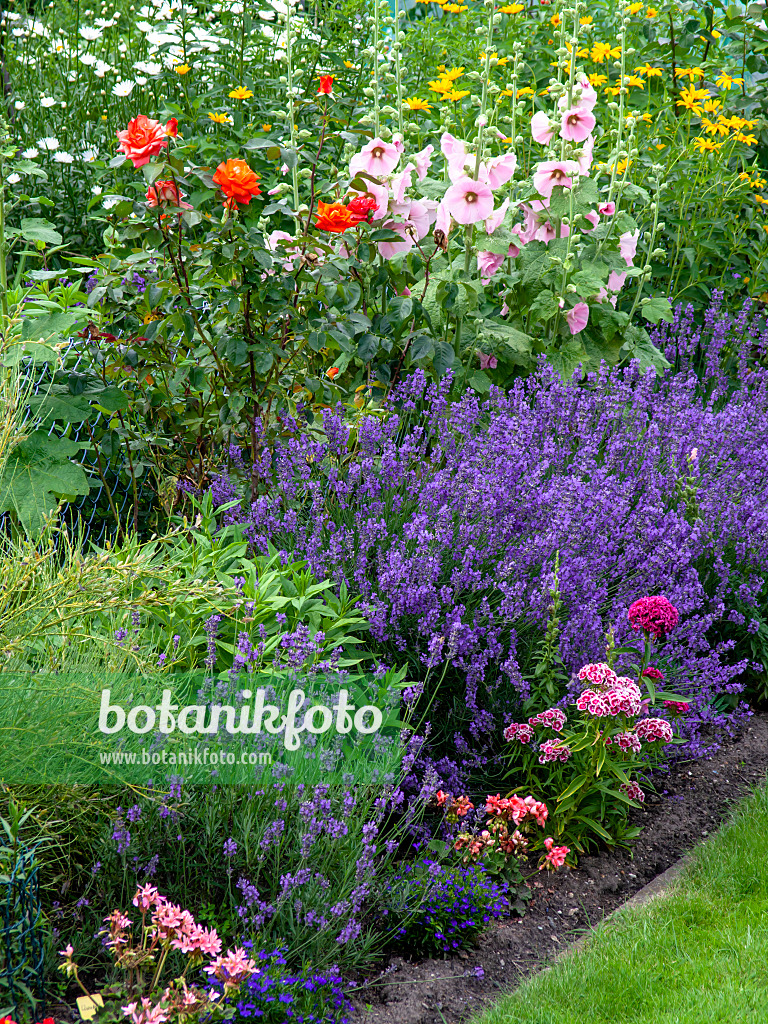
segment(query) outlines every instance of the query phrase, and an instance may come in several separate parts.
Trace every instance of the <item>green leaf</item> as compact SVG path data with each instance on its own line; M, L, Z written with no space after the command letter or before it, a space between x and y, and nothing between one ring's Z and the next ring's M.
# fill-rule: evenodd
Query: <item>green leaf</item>
M552 366L561 376L564 382L570 380L578 366L586 361L587 355L583 343L576 339L572 339L564 345L548 355L548 359Z
M629 351L629 358L638 359L641 369L654 368L659 373L671 365L664 356L652 343L646 331L629 324L625 334L625 341Z
M111 413L125 408L130 405L130 397L118 387L114 386L109 386L100 391L88 396L91 400L95 402L104 409Z
M527 334L502 321L483 319L478 325L478 340L484 341L491 339L501 345L501 351L497 346L495 350L499 357L515 364L525 366L531 363L533 352L533 339Z
M371 333L366 333L362 335L358 341L357 355L363 362L368 363L374 358L378 351L380 339Z
M56 420L66 423L80 423L87 419L91 412L91 406L86 399L65 394L56 395L51 394L32 397L29 403L30 408L42 424L49 424Z
M37 341L46 341L55 336L66 334L78 321L78 317L70 313L58 312L40 317L28 317L23 321L21 336L21 340L33 339Z
M417 334L412 341L409 350L409 354L412 360L416 361L424 359L431 359L435 353L434 343L431 337L425 334Z
M670 303L667 298L659 296L654 296L648 301L641 304L641 311L644 318L653 324L657 324L662 319L668 322L672 322L673 318L673 311Z
M37 534L43 525L44 517L58 507L58 495L83 495L89 492L89 482L83 468L70 461L70 456L75 455L82 446L76 442L51 436L44 430L36 430L12 449L0 478L0 511L14 511L28 534Z
M478 370L473 373L468 382L471 387L480 394L485 394L489 392L492 381L482 370Z
M557 798L558 803L575 794L584 784L588 778L587 774L583 774L576 777L570 784Z
M61 244L63 240L61 235L50 222L42 218L23 218L21 221L21 235L27 241L39 241L49 244L57 245Z
M558 302L552 291L548 289L544 289L538 293L534 301L529 308L528 315L531 321L545 321L554 316L559 307Z

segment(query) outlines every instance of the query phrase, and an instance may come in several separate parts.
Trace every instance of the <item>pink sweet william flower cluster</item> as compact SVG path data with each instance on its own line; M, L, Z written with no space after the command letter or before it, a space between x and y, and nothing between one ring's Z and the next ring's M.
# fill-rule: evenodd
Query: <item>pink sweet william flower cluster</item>
M679 612L664 596L647 596L636 601L629 607L628 618L631 626L634 630L643 631L657 640L664 639L679 623Z
M565 744L559 743L550 740L543 743L539 749L539 763L543 764L558 760L562 762L568 761L572 753L571 749Z
M663 703L666 708L676 714L686 714L690 709L690 703L682 701L666 700Z
M533 728L529 724L523 723L512 723L504 729L504 739L510 742L516 739L523 744L527 744L532 741L534 734Z
M635 716L640 713L642 705L642 696L640 690L634 682L626 677L617 677L615 682L610 689L602 692L588 689L583 692L575 702L578 709L596 717L614 717L620 714L628 716Z
M617 744L621 750L630 750L635 753L639 753L641 749L641 742L635 732L629 731L617 734L613 737L608 737L605 741L606 745Z
M639 783L632 781L634 782L621 784L619 788L623 792L631 799L637 800L638 802L643 803L645 799L645 794L638 784Z
M577 679L582 682L589 682L593 689L607 690L616 684L618 678L615 672L605 663L591 663L582 667L579 671Z
M670 743L673 737L673 731L669 723L662 719L656 718L647 718L639 722L636 727L635 732L639 739L651 742L658 740L664 743Z
M566 722L566 716L564 712L557 708L550 708L528 719L530 726L541 725L551 728L556 732L561 732Z

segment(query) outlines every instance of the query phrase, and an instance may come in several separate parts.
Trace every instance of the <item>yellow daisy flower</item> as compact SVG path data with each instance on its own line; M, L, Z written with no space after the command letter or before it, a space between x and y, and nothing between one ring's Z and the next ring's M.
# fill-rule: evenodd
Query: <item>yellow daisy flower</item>
M661 77L663 73L662 69L654 67L647 63L645 65L639 66L634 69L635 73L639 74L643 74L647 77Z
M652 19L658 15L658 11L656 8L649 6L646 11L646 15L645 15L647 19Z
M599 87L605 84L608 80L608 76L606 75L595 73L593 73L588 76L589 81L593 87Z
M463 98L470 95L470 90L453 90L442 97L443 100L449 100L453 102L457 102Z
M174 70L176 74L182 76L186 74L191 70L191 65L184 63L175 66L173 70Z
M725 144L721 142L717 143L704 137L698 137L693 139L693 145L697 148L700 153L709 152L717 152Z
M580 18L580 24L583 28L593 24L593 19L591 16L588 16Z
M696 67L692 68L676 69L675 75L679 78L683 78L688 77L693 83L696 79L705 77L703 69Z
M228 124L233 123L232 119L227 113L219 113L209 112L207 115L212 122L219 124Z
M254 94L252 91L243 86L240 86L229 92L229 98L240 100L252 98Z
M416 97L406 98L405 101L411 111L428 111L432 109L429 103L426 101Z
M629 13L633 15L637 13L642 10L643 6L644 6L642 2L637 2L630 4L628 9Z
M741 84L745 80L742 78L735 78L731 76L726 72L721 72L715 83L718 88L730 90L731 86L734 84Z
M506 5L498 9L499 13L511 15L518 14L525 10L525 4L516 3Z

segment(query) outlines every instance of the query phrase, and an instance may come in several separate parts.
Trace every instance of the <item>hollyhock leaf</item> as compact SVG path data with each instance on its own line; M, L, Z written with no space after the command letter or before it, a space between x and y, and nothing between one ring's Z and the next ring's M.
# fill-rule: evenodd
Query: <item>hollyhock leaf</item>
M590 369L597 369L603 361L613 366L619 361L626 339L623 333L617 331L609 339L604 333L602 337L590 331L586 331L580 336L587 354ZM590 315L601 307L598 303L590 308Z
M400 242L403 240L402 235L395 231L385 228L380 228L370 233L370 239L373 241L395 241Z
M530 335L504 322L490 319L485 319L480 322L478 333L485 342L490 337L500 341L503 350L497 352L498 357L517 365L528 366L533 360L533 340Z
M88 400L82 397L64 393L42 395L31 398L29 403L30 409L39 419L40 425L48 425L56 420L66 423L80 423L89 418L91 411L91 406Z
M554 316L559 307L558 301L550 289L545 289L538 293L529 310L529 318L533 321L545 321Z
M468 382L471 387L480 394L486 394L490 391L491 381L485 372L481 370L478 370L473 373Z
M522 274L522 285L540 281L544 274L550 268L550 252L546 244L540 241L532 241L523 247L519 258Z
M659 374L671 365L662 353L652 344L648 332L631 324L627 328L625 334L625 345L628 349L628 357L639 361L641 369L654 368Z
M63 240L61 234L54 228L53 224L42 218L23 218L21 221L21 236L27 241L34 242L39 241L47 244L60 245Z
M608 268L603 266L599 269L606 271L604 274L599 273L595 264L578 271L571 279L571 283L577 288L579 296L586 297L597 294L604 285L607 274Z
M507 255L510 245L519 243L519 237L503 230L498 231L482 240L481 248L485 251L493 253Z
M633 199L639 199L644 205L648 205L650 202L650 195L645 189L631 182L624 183L623 192L623 196Z
M607 342L610 343L626 326L628 322L628 314L614 309L609 303L604 302L593 306L591 311ZM619 344L623 344L623 335Z
M654 296L647 302L641 305L641 311L644 318L654 324L658 324L662 319L668 322L673 322L673 311L670 303L667 298L659 296Z
M16 512L27 533L36 534L42 526L44 518L57 507L60 495L83 495L89 492L90 484L84 470L69 459L83 447L80 443L50 435L44 430L36 430L13 448L0 477L0 510Z
M587 355L583 344L580 340L573 338L554 352L549 354L549 361L553 367L560 375L563 380L567 381L571 379L577 367L586 361Z

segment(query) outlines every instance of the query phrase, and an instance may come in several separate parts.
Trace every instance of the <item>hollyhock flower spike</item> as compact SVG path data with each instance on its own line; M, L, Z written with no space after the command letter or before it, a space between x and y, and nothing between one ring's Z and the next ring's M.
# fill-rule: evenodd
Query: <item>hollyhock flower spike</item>
M631 627L638 631L642 630L657 640L664 639L677 625L679 621L679 614L676 608L663 596L648 596L635 601L628 610L628 617Z
M488 185L467 177L461 177L452 185L448 188L443 198L442 203L451 218L461 225L469 225L488 218L493 211L493 193Z
M123 154L132 161L133 165L137 169L147 164L164 149L168 146L167 135L177 135L177 124L174 118L164 128L158 120L153 120L142 114L130 121L127 128L116 132L119 141L118 152ZM166 130L170 127L171 131Z
M598 206L598 212L603 216L613 216L615 212L615 202L608 202Z
M385 142L377 137L370 141L359 153L352 157L349 164L350 174L353 176L362 171L374 176L380 177L390 174L398 164L400 155L396 146Z

